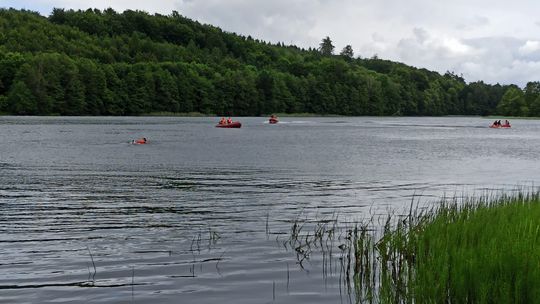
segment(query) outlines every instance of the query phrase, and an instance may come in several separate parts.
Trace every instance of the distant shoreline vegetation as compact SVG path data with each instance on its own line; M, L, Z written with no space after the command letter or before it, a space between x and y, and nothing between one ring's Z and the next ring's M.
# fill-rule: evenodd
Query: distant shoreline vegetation
M369 58L355 57L352 46L348 45L336 55L330 37L323 38L318 48L304 49L281 43L274 44L224 31L211 25L204 25L173 12L169 16L129 10L119 13L111 9L65 10L55 8L48 18L30 10L0 9L0 112L15 115L136 115L163 113L182 116L186 113L223 116L260 116L266 113L360 116L429 116L464 115L540 116L540 82L530 82L522 89L515 85L491 85L480 82L466 83L464 79L452 72L439 73L373 57Z
M183 113L163 112L153 112L149 113L144 113L137 116L158 117L215 117L218 115L212 114L205 114L197 112Z
M150 113L144 113L137 116L152 116L175 117L214 117L225 116L223 115L219 115L211 113L206 114L198 112L183 113L163 112L154 112ZM303 113L268 113L266 114L264 113L257 116L248 116L251 117L262 117L266 118L273 114L279 117L334 117L343 116L345 115L327 114Z

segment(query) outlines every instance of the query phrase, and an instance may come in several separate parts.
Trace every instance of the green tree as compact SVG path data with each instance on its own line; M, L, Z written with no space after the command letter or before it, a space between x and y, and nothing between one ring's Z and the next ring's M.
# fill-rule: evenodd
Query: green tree
M540 96L538 96L535 100L531 101L529 105L529 115L532 116L536 117L540 117Z
M348 59L352 59L354 55L354 53L351 45L346 45L342 50L340 53L340 55Z
M149 96L148 92L145 87L141 85L142 75L139 75L132 71L130 71L127 75L125 79L128 98L126 105L125 113L129 115L135 115L139 114L144 113L145 105L146 101L149 100Z
M319 50L321 54L325 56L329 56L333 55L334 49L335 48L331 40L329 36L325 37L319 45Z
M32 93L23 81L17 81L12 88L9 93L7 100L7 107L10 112L14 114L21 115L30 115L37 114L37 107L36 100Z
M153 101L152 109L156 111L179 112L179 98L178 89L176 85L175 81L172 75L166 70L159 69L155 73L154 77L155 81L155 97Z
M85 88L79 78L78 70L74 64L70 65L67 65L62 78L65 85L64 104L60 110L60 113L64 115L73 115L90 114L97 115L102 113L98 111L93 113L88 113L85 109L86 104L85 101Z
M510 87L503 96L497 108L497 112L502 115L517 116L524 116L528 115L528 110L525 99L523 91L516 87Z
M126 103L128 99L128 95L126 91L126 87L125 82L120 79L117 74L114 68L109 65L104 65L103 68L106 80L106 86L105 91L103 94L104 114L111 115L122 115L125 113Z
M14 53L10 52L6 53L0 52L0 95L4 94L8 91L11 86L14 79L17 71L20 67L25 61L23 55L17 52Z
M105 113L105 95L107 92L107 82L105 74L100 65L96 64L94 61L86 59L82 59L77 62L80 77L79 78L84 85L83 89L84 95L84 105L83 110L85 114L96 115L100 115Z
M5 114L3 113L8 113L9 109L8 108L8 103L7 96L3 95L0 95L0 113Z
M280 74L277 74L274 82L273 83L272 91L273 101L274 108L272 112L279 113L287 112L288 109L291 108L294 103L294 98L286 84L284 75Z
M530 110L529 115L535 116L540 115L537 102L540 96L540 82L536 81L534 82L528 82L525 87L524 92L525 101L529 109Z

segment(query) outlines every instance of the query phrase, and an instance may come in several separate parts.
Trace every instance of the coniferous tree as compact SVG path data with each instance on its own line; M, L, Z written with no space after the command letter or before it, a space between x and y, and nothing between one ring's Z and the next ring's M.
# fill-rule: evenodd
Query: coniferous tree
M334 49L335 48L331 40L329 36L325 37L319 45L319 50L321 54L325 56L329 56L333 55Z

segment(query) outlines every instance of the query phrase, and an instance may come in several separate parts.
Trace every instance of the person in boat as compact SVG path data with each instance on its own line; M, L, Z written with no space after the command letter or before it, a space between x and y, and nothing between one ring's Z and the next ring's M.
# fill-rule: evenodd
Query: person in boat
M504 126L505 125L506 126L510 126L510 124L508 120L505 120Z
M224 118L223 116L219 122L220 125L227 123L226 122L225 116Z
M498 121L496 120L495 120L492 125L495 126L499 125L498 124Z
M147 143L147 139L144 137L145 138L140 138L136 140L132 140L131 143L134 144L145 144Z
M232 121L231 117L229 117L226 122L228 123L226 124L231 124L232 122Z

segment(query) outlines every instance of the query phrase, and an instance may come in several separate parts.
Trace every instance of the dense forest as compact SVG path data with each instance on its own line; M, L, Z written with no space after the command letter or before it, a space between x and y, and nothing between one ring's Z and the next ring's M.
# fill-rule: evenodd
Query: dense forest
M336 55L330 37L322 38L318 48L303 49L281 43L273 44L253 38L226 32L214 26L204 25L173 12L169 16L129 10L119 13L111 9L78 11L55 8L48 18L30 10L0 9L0 112L6 114L39 115L137 115L158 112L183 113L195 112L220 115L261 115L271 113L301 113L355 115L483 115L498 114L520 116L540 116L540 82L531 82L523 89L515 85L491 85L480 82L466 83L463 78L451 72L441 74L374 57L370 58L355 57L351 46L347 46Z

